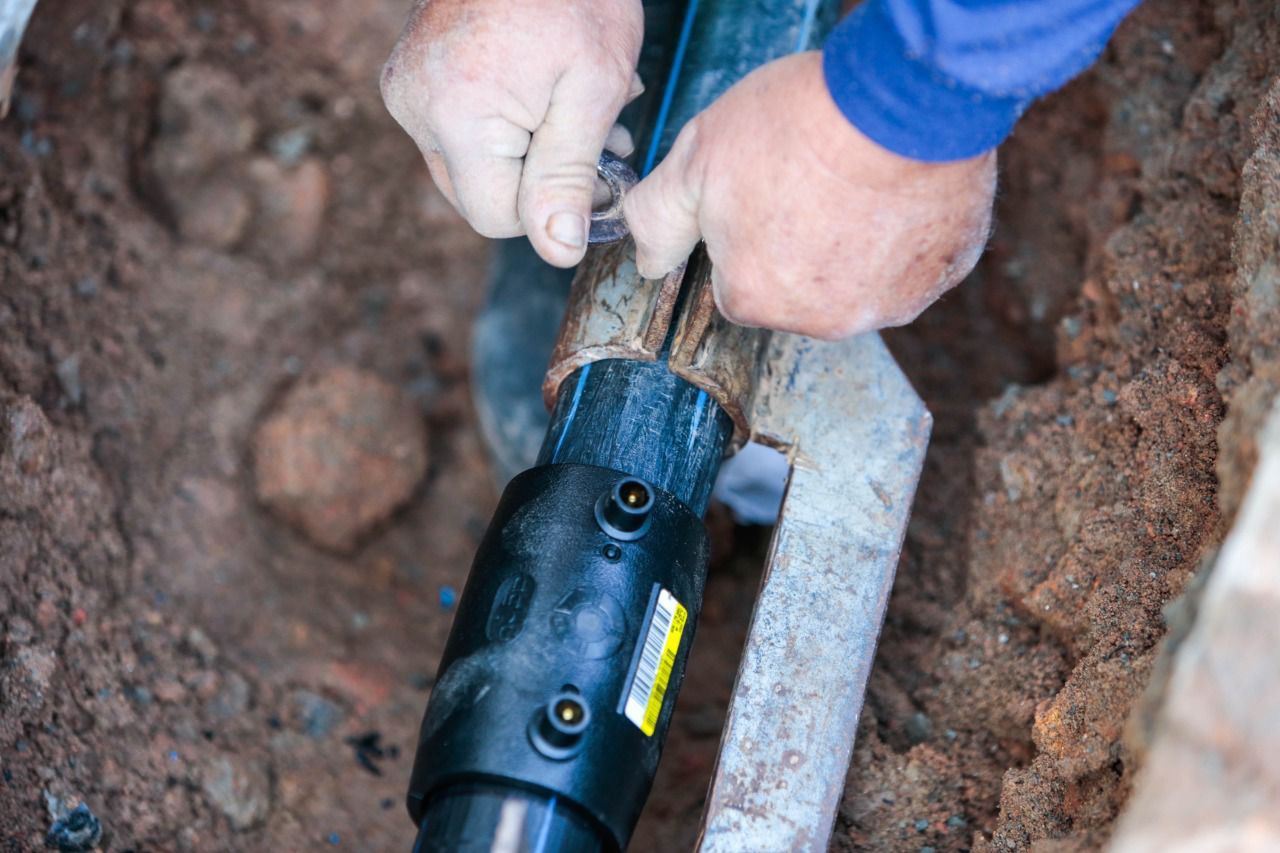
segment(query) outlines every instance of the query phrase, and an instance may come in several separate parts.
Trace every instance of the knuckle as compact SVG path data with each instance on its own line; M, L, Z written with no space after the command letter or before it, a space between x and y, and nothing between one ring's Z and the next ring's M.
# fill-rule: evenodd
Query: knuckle
M398 46L383 65L379 77L379 89L381 97L388 111L403 127L410 128L422 125L428 118L436 104L436 85L432 75L412 54Z
M822 310L813 308L803 311L792 317L787 330L819 340L831 342L842 340L885 325L881 322L875 322L863 305L852 305L843 309L829 308Z
M558 160L539 164L526 164L527 177L525 195L526 202L533 206L540 206L554 200L571 199L589 206L596 179L596 167L594 162L588 163L570 160Z
M908 289L901 292L897 298L884 300L879 304L862 312L866 315L864 323L859 324L858 331L874 328L878 329L904 326L914 321L948 289L949 285L913 291ZM847 327L853 323L846 323Z
M617 62L615 57L607 53L594 52L580 55L558 79L550 96L550 101L561 101L565 112L572 112L576 119L589 126L605 129L613 125L628 99L634 67Z
M730 270L713 270L713 294L718 310L730 322L744 326L759 326L768 325L768 307L763 300L757 299L741 276Z
M688 121L679 132L671 148L671 154L686 160L692 159L694 153L698 150L700 142L704 134L705 118L699 113Z
M879 326L881 328L893 328L907 325L916 320L931 303L931 301L921 301L902 306L895 311L885 316Z
M861 318L856 316L852 317L844 317L834 322L830 319L825 317L814 317L805 325L809 327L802 333L819 340L828 341L837 341L850 337L863 331Z
M382 67L379 82L380 95L392 116L400 120L414 100L408 94L409 87L405 81L406 74L403 60L398 51L393 53ZM419 90L420 98L427 98L427 86L422 86Z
M743 326L749 326L753 325L754 316L742 308L741 300L733 298L717 298L717 307L721 314L732 323Z
M475 123L468 131L468 141L476 152L483 156L507 159L518 159L527 155L531 134L523 129L504 119L493 118Z
M700 195L700 190L705 181L706 171L702 164L704 159L702 155L707 137L704 119L700 116L694 116L679 133L667 157L663 162L675 180L672 184L672 191L681 191L680 201L687 207L696 206L694 199Z
M397 55L393 52L382 66L379 77L379 90L383 100L390 108L397 94L395 85L398 72Z

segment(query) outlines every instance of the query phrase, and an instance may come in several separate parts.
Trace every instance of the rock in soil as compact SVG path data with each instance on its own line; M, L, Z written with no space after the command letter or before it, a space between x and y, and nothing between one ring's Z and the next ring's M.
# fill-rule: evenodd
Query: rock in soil
M413 403L394 387L371 373L340 367L299 381L258 429L254 442L255 478L258 499L320 546L341 552L348 551L411 496L424 475L427 463L425 426Z
M223 756L212 761L205 771L203 779L203 790L210 803L226 816L235 831L240 832L253 828L265 820L270 810L270 787L269 778L262 764L252 760Z
M58 811L62 812L54 821L45 837L45 846L65 853L80 853L92 850L97 846L102 836L101 820L82 802L73 809L65 810L65 806L59 806Z
M288 261L307 255L315 248L330 194L329 177L319 159L309 158L294 166L283 166L273 160L261 158L250 163L249 172L258 202L255 236L251 243L262 255Z
M242 237L253 211L246 193L238 184L242 171L238 157L248 151L257 133L257 122L252 113L250 94L231 73L219 67L189 62L170 72L162 83L156 133L150 152L148 178L154 182L159 200L185 239L217 248L231 247Z

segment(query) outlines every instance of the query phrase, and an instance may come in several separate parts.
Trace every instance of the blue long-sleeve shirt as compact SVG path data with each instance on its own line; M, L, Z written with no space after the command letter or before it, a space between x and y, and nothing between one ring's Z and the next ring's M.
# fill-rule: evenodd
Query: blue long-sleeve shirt
M1008 136L1018 118L1035 99L1062 86L1096 59L1119 22L1141 0L866 0L839 24L824 45L824 71L827 85L838 107L861 132L887 149L916 160L947 161L971 157L995 147Z

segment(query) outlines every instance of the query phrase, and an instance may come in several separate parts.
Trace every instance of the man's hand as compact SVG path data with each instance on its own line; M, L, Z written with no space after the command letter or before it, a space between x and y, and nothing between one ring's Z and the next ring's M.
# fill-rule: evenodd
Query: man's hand
M641 0L421 0L382 73L382 94L390 112L417 143L440 190L478 232L490 237L527 236L546 261L565 268L579 262L585 251L598 156L606 145L614 150L630 148L629 137L619 127L610 132L623 105L642 91L635 70L644 30Z
M969 160L937 165L908 160L877 146L850 124L830 98L823 77L821 55L812 51L777 60L751 73L684 128L664 161L626 196L623 210L637 245L639 270L647 277L657 278L684 261L701 236L713 263L713 288L721 313L735 322L832 339L909 322L974 267L988 233L995 182L995 152Z

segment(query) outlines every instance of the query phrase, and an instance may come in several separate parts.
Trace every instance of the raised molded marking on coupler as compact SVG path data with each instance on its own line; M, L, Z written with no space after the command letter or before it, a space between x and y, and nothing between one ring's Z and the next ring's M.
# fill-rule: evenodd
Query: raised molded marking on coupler
M586 659L602 659L613 655L618 649L626 632L626 621L622 608L614 598L606 592L580 586L560 600L550 617L552 631L565 647L576 655Z
M486 628L486 634L492 642L507 642L516 638L522 631L536 587L536 582L532 576L524 572L516 572L504 580L495 596Z

